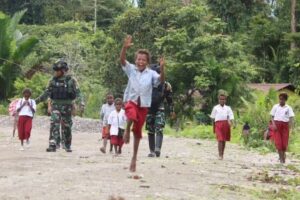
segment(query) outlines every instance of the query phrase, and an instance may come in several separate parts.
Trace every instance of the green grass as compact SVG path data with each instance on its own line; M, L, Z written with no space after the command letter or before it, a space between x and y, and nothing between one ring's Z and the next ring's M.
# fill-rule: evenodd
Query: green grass
M253 195L254 197L255 195L258 199L269 200L299 200L300 198L300 192L296 190L291 190L280 188L282 189L276 190L262 191L258 191L254 190L252 191Z
M205 139L214 140L215 138L215 134L213 133L213 129L211 125L196 125L193 123L187 123L184 130L181 130L177 132L169 126L166 126L164 131L165 133L166 134L175 137L182 137L196 139ZM241 127L236 127L238 128L232 129L231 139L231 142L236 143L241 143Z
M186 124L185 129L180 131L176 132L176 130L167 125L164 130L165 134L175 137L180 137L196 139L202 139L215 140L215 135L212 130L212 125L197 125L194 123L190 122ZM260 138L255 138L257 137L251 138L251 136L246 144L242 135L242 126L240 123L236 128L231 130L231 143L239 144L243 146L247 149L252 149L257 151L261 153L261 154L265 154L276 151L274 144L270 143L270 141L263 141L263 132ZM289 149L290 153L300 159L300 135L296 133L298 133L300 127L298 127L290 134Z

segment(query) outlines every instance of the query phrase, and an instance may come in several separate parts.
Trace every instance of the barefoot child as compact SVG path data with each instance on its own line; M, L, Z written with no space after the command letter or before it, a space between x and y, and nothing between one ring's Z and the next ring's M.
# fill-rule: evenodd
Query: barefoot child
M116 155L121 153L122 152L123 140L124 131L126 123L126 119L125 112L122 108L123 103L121 99L119 98L118 97L115 101L115 105L116 109L110 113L110 114L108 118L108 131L110 135L111 144L113 145L115 152Z
M131 173L136 171L136 166L137 154L140 141L142 137L142 128L144 124L146 117L148 109L151 105L152 88L159 85L160 82L164 82L165 77L164 74L164 59L160 60L161 73L160 75L155 71L148 68L150 61L150 54L148 50L138 50L135 55L135 65L129 63L126 59L126 52L128 48L133 45L131 36L127 36L124 42L120 57L122 68L128 78L128 83L124 95L124 102L127 102L125 106L125 112L127 119L127 124L126 129L124 135L124 142L129 144L130 136L130 131L132 124L133 124L134 146L133 156L131 162L130 169Z
M226 142L226 141L230 141L231 131L231 124L233 124L234 116L232 110L229 106L225 105L227 97L223 94L222 94L220 95L219 96L219 105L214 106L213 111L212 109L211 117L213 120L214 134L215 132L218 143L219 159L221 160L223 159Z
M272 121L273 126L274 136L275 145L278 151L280 163L285 163L286 157L286 151L288 146L289 134L289 128L292 127L293 123L293 119L295 115L291 107L286 104L287 99L288 101L288 96L286 93L282 93L280 94L279 95L279 104L274 105L271 111Z
M108 118L111 112L115 110L114 100L114 96L111 94L107 94L106 99L106 104L102 105L100 113L100 117L102 121L102 133L103 145L100 149L100 150L102 153L106 153L106 148L108 139L110 138L108 130ZM110 151L112 151L112 147L111 145Z
M23 151L24 149L24 140L26 140L26 144L29 145L29 141L31 133L32 125L32 119L36 110L36 104L34 100L32 99L30 99L31 93L32 94L30 89L24 89L23 92L23 98L19 100L19 101L16 107L18 114L19 118L18 123L18 130L19 138L21 142L21 146L20 150Z

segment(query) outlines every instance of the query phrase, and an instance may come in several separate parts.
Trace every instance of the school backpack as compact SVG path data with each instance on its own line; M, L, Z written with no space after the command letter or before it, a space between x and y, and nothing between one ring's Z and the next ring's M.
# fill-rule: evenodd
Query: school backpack
M13 100L9 105L8 110L10 116L16 116L17 114L17 109L16 108L19 101L19 99L17 99Z

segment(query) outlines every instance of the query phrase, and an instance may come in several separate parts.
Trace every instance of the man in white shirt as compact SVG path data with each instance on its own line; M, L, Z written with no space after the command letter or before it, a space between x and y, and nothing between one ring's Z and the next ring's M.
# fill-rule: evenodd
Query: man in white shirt
M32 124L32 119L36 110L36 102L32 99L30 99L31 94L31 90L27 88L23 90L23 98L18 101L16 108L19 117L18 122L18 132L19 138L21 142L21 148L20 150L24 151L24 140L26 140L28 146L29 144L29 139L31 134Z
M219 104L215 106L214 107L211 114L211 118L213 119L213 132L216 134L216 138L218 142L219 160L223 160L224 153L226 142L226 141L230 141L231 133L231 126L233 123L234 117L232 109L229 106L225 105L227 97L223 94L222 94L220 95L219 96Z
M114 96L111 94L107 94L106 99L106 104L103 104L100 111L100 118L102 121L102 133L103 145L100 149L100 150L102 153L106 153L106 150L107 142L110 137L108 130L108 118L111 112L115 110L114 100ZM112 151L112 145L110 148L110 151Z
M291 107L286 104L286 102L288 99L288 95L285 93L281 93L279 96L279 104L274 105L270 113L272 117L272 119L273 129L275 133L274 135L275 145L278 151L279 157L281 163L285 163L286 155L286 151L288 146L289 134L289 128L293 126L293 119L295 115Z

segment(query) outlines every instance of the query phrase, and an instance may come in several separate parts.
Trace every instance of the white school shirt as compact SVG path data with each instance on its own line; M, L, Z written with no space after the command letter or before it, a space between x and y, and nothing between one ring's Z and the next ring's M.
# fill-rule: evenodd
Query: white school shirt
M20 111L18 114L20 116L26 116L33 117L34 115L34 114L28 105L25 105ZM29 98L28 100L30 105L31 105L34 110L35 113L36 111L36 104L35 100ZM26 98L23 98L19 100L17 104L16 109L19 109L26 100L24 99Z
M234 119L234 115L232 110L231 107L226 105L222 106L220 104L215 106L214 107L210 116L215 122L220 121L229 120L227 119L232 120Z
M277 105L274 105L270 113L273 118L274 116L274 120L279 121L285 122L289 122L290 118L290 117L294 117L295 115L291 107L286 104L284 106L280 106L280 104L275 104Z
M110 106L107 102L106 104L103 104L100 111L100 117L102 120L103 126L106 126L108 124L107 121L109 116L111 112L115 110L115 106L114 103L111 105Z
M115 110L112 112L111 113L108 118L108 124L111 125L110 131L110 135L118 136L118 128L125 129L126 121L125 111L122 108L119 113Z
M124 102L133 101L133 102L137 102L139 96L141 103L140 107L149 107L151 106L152 96L152 91L153 87L157 87L160 83L160 76L156 71L152 70L147 67L144 71L140 72L136 66L126 61L126 62L125 66L122 66L123 71L124 71L128 78L128 83L124 93Z

